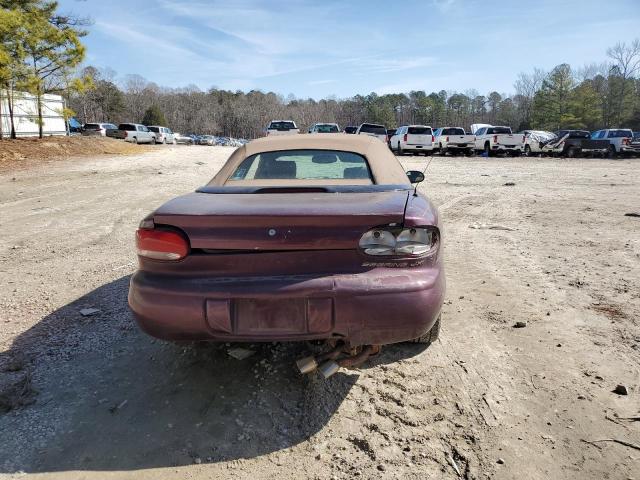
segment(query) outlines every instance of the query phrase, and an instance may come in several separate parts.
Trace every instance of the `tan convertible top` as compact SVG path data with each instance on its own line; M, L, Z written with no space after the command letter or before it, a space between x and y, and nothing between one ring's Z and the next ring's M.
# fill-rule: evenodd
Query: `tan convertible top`
M357 153L365 157L369 165L375 184L409 185L410 183L404 169L385 143L372 136L337 133L333 134L310 134L282 135L262 138L254 140L239 148L233 153L218 173L207 185L214 186L223 186L245 158L258 153L289 150L316 149L321 150L333 150ZM289 185L302 184L306 185L315 184L352 184L371 183L358 180L325 180L254 180L241 183L249 185ZM242 182L234 181L235 186Z

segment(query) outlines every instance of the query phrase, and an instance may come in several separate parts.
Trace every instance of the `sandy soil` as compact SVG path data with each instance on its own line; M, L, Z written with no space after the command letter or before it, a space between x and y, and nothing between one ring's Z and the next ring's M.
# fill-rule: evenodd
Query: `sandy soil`
M13 170L32 167L36 164L55 162L65 158L94 157L101 155L138 154L153 147L149 145L137 145L105 137L95 137L73 136L69 137L51 136L41 140L37 138L19 138L15 140L4 139L0 141L0 171Z
M233 150L221 147L160 147L145 155L77 159L0 174L0 375L6 413L0 413L0 478L94 479L217 478L319 478L617 479L640 478L640 450L615 442L584 443L612 438L640 446L640 387L640 219L623 215L640 209L640 160L434 158L421 189L435 201L443 215L448 283L441 340L427 349L414 345L393 345L359 371L343 371L326 381L297 374L292 363L310 347L296 344L256 345L254 355L240 362L228 356L225 345L204 347L168 345L145 336L133 324L126 303L128 277L136 267L132 234L141 217L168 198L192 190L209 179ZM424 168L425 157L402 157L407 168ZM627 386L628 396L612 393L618 383ZM83 308L100 309L93 316L81 316Z

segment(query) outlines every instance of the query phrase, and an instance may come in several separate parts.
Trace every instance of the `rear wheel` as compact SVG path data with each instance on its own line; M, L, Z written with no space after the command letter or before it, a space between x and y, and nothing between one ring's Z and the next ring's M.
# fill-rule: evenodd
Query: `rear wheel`
M417 338L409 341L412 343L417 343L429 345L436 341L439 337L441 322L441 318L442 314L440 314L430 330L423 335Z
M404 153L402 148L400 142L398 142L397 150L397 154L400 156L402 156Z
M615 147L614 145L610 145L608 151L608 158L612 158L610 159L616 158L616 152Z
M526 156L531 156L531 150L530 145L525 145L525 147L524 151Z
M156 139L157 138L153 137L151 139L151 144L154 145L156 144Z
M445 149L444 150L442 145L440 142L439 147L439 152L442 156L446 156L447 151Z
M489 142L486 142L484 146L484 153L485 153L487 157L491 156L491 150Z

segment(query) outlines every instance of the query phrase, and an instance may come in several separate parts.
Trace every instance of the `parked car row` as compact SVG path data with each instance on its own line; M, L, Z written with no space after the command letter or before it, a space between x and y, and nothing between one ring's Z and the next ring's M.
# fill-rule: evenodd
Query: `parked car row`
M194 143L198 145L219 146L227 146L238 147L245 144L249 141L245 139L239 139L228 137L223 137L211 135L192 135L192 139Z
M510 127L485 124L472 124L470 134L460 127L448 126L435 129L427 125L404 125L394 129L387 129L383 124L363 123L358 126L346 126L342 132L346 134L355 134L373 136L384 142L399 155L406 153L421 154L431 154L435 152L445 155L449 153L453 155L460 154L468 155L477 154L488 156L503 154L511 156L528 155L548 155L572 157L577 156L608 156L640 154L640 136L629 129L606 129L591 133L585 130L560 130L556 132L529 130L513 133ZM293 135L301 133L294 120L272 120L264 131L266 135ZM337 133L341 131L337 123L317 123L308 128L308 134Z
M117 126L111 123L87 123L81 129L81 135L86 136L102 136L120 139L133 143L161 144L212 145L233 146L238 147L248 142L244 139L236 139L228 137L221 137L210 135L185 135L177 132L173 132L170 128L158 125L147 126L135 123L122 123Z
M554 155L570 157L581 156L605 156L614 157L620 155L628 156L640 154L640 139L631 129L604 129L592 133L586 130L560 130L556 132L525 131L525 154Z

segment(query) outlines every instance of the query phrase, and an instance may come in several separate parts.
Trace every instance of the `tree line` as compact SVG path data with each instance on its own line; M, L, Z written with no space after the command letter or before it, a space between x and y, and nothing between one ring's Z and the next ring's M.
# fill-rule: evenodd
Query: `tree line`
M506 95L493 91L485 95L471 89L463 93L442 91L427 93L423 91L381 95L374 93L344 99L328 98L319 100L298 98L254 90L248 92L223 90L215 88L204 91L193 85L183 88L162 87L137 75L128 75L116 82L116 73L110 69L84 68L79 76L89 80L95 88L71 94L70 104L82 121L140 122L153 112L152 118L164 120L169 127L184 133L197 133L246 138L254 138L263 134L265 126L271 119L294 119L302 130L317 122L335 122L341 126L356 125L365 122L380 123L390 128L405 124L425 124L433 126L461 126L467 128L475 122L510 126L516 131L527 129L554 130L564 128L593 130L612 127L640 129L640 40L630 44L620 43L608 49L606 62L576 68L564 63L547 72L537 68L529 73L520 73L514 85L514 93Z
M244 138L254 138L263 134L265 126L271 119L294 119L302 130L317 122L334 122L344 126L370 122L382 124L390 128L406 124L425 124L433 126L461 126L467 128L475 122L511 126L514 130L533 129L551 130L571 128L592 130L611 127L640 129L640 40L617 44L607 50L607 60L601 63L572 68L567 62L547 71L539 69L519 74L510 95L494 91L482 94L473 88L463 93L442 90L438 92L413 91L406 93L356 95L350 98L304 99L256 90L245 92L211 88L205 91L193 85L182 88L162 87L137 75L126 75L120 79L112 69L99 69L91 66L80 68L86 52L80 40L87 32L88 20L59 14L56 1L34 0L0 0L0 96L4 91L11 111L15 91L27 91L37 97L40 131L42 135L41 99L46 92L64 95L69 108L62 113L66 116L76 115L81 122L133 122L163 124L183 133L198 133Z

